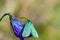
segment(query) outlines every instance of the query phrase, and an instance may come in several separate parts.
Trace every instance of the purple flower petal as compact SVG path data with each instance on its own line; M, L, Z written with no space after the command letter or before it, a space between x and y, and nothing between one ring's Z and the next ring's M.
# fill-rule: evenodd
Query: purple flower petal
M16 19L14 19L13 21L12 19L12 24L14 33L18 38L20 34L21 36L24 26L24 25L20 20Z

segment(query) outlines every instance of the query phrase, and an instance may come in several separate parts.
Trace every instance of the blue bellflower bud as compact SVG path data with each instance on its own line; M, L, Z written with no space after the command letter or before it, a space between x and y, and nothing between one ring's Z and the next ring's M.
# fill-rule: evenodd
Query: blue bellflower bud
M24 40L24 36L23 38L22 34L24 27L24 23L20 20L19 19L14 17L15 16L11 16L10 18L10 22L14 33L15 35L15 36L20 38L20 40Z
M16 36L19 37L20 34L21 36L24 26L24 25L21 21L17 19L14 19L11 21L13 30Z
M24 40L23 36L22 38L22 34L24 27L24 23L20 21L22 20L20 20L17 18L16 18L8 13L4 14L0 19L0 22L7 14L9 16L10 22L11 25L14 33L16 37L18 37L22 40Z
M31 33L28 37L23 37L22 34L25 27L25 24L20 20L19 19L12 16L11 18L10 16L10 22L11 20L10 24L11 23L13 31L16 36L20 38L20 40L24 40L24 38L28 38L33 36L32 35Z

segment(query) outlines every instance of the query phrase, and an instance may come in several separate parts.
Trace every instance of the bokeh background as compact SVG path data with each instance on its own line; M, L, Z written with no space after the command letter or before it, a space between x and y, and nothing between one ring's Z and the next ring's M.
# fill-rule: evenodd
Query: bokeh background
M24 39L27 40L60 40L60 0L0 0L0 18L1 18L3 14L7 13L11 13L9 14L16 16L17 18L24 17L31 19L31 20L33 23L38 33L39 37L40 38L33 38L35 37L29 38ZM19 38L16 38L12 31L11 26L9 22L9 19L7 15L5 18L4 16L4 18L0 23L0 40L19 40Z

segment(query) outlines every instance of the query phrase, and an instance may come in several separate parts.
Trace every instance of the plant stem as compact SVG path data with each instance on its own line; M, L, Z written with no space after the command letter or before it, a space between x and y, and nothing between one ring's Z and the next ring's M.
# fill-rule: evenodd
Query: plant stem
M23 36L21 39L20 37L20 40L24 40Z

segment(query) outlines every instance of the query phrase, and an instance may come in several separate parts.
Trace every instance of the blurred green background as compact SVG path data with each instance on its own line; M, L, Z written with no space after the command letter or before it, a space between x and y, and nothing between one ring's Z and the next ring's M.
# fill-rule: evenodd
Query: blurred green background
M8 13L9 13L17 17L18 18L23 17L30 18L34 25L38 33L39 37L40 38L33 38L35 37L29 38L24 39L27 40L60 40L60 0L0 0L0 18L1 18L3 14ZM19 40L19 38L16 38L12 31L11 26L9 22L9 19L7 15L5 18L4 16L4 18L0 23L0 40Z

